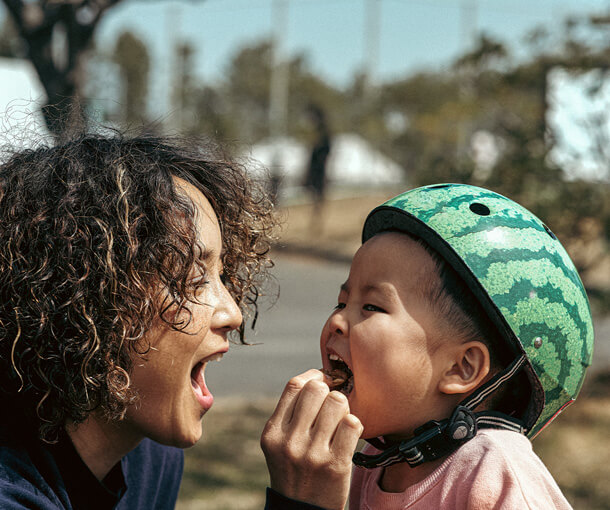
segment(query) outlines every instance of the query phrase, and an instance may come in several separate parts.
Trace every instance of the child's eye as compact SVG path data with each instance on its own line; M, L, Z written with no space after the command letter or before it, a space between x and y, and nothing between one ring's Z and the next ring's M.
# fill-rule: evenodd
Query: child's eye
M363 310L368 311L375 312L379 312L386 313L386 311L380 307L377 306L372 304L366 304L363 306Z
M339 303L332 309L335 310L340 310L345 308L345 303Z

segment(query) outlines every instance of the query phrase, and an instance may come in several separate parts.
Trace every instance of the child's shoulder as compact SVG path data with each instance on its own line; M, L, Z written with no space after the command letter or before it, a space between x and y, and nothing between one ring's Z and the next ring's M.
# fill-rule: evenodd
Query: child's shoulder
M527 437L519 433L505 430L486 429L478 431L475 437L456 451L451 462L452 469L461 470L472 474L476 477L483 477L489 480L493 478L503 479L512 478L519 480L524 477L530 480L535 479L548 479L554 482L552 477L543 463L533 450L532 445Z
M445 483L458 484L464 494L473 504L490 503L496 501L511 502L511 504L524 506L505 506L512 508L554 508L567 509L571 508L549 471L533 450L531 443L525 436L511 431L487 429L479 431L475 437L455 452L452 457L445 475Z
M471 440L458 449L454 455L454 459L460 458L462 460L470 459L470 462L477 463L493 457L497 458L500 457L510 461L515 458L519 458L533 456L537 458L533 452L531 443L526 436L513 431L494 429L486 429L478 431L477 435Z

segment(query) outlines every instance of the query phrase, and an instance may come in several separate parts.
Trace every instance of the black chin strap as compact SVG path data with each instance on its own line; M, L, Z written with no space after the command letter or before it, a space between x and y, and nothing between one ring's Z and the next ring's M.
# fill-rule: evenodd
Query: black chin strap
M430 421L415 430L413 438L397 443L387 443L378 439L366 440L382 452L376 455L366 455L359 452L353 455L353 463L366 468L385 467L401 462L406 462L412 467L446 456L474 437L479 429L487 428L504 429L524 433L523 423L519 420L499 412L491 411L473 412L476 407L503 384L519 372L526 360L525 356L520 356L504 370L497 374L484 385L457 406L449 419L438 421Z

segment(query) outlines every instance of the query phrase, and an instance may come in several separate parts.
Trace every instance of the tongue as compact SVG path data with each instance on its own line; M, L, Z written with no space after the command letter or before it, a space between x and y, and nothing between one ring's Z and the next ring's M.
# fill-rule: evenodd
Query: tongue
M204 372L205 364L200 364L195 367L194 372L191 376L191 383L193 391L201 407L206 411L211 408L214 400L213 396L208 389L205 382Z

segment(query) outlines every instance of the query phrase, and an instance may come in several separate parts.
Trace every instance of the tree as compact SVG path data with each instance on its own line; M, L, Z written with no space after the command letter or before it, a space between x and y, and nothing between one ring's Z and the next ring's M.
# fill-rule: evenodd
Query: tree
M106 10L121 0L70 0L60 1L34 0L30 1L18 0L4 0L20 35L27 48L27 56L34 66L47 95L47 102L42 108L47 125L51 132L58 134L62 132L78 109L83 81L82 58L92 40L96 26Z
M266 40L250 46L241 48L232 57L226 72L226 78L214 86L210 85L195 87L198 121L198 128L202 132L223 138L236 138L243 142L251 143L270 136L269 111L269 93L271 77L271 43ZM311 72L307 61L303 55L292 56L287 63L290 77L289 101L287 114L286 135L305 138L309 135L305 112L308 105L314 102L328 113L331 126L339 128L345 125L344 121L345 97L342 92L332 87Z
M119 67L123 85L123 100L124 122L129 125L143 122L146 118L146 103L148 92L148 81L150 62L147 46L131 32L123 32L118 39L114 51L113 60Z
M13 58L22 57L25 52L14 23L11 18L7 16L4 19L0 28L0 57Z
M428 184L441 181L462 182L483 185L514 199L545 220L568 248L579 270L585 273L607 255L610 236L610 182L567 181L562 169L549 156L557 140L547 123L549 71L557 66L575 73L594 68L599 70L599 77L607 76L610 63L610 49L607 38L598 38L599 44L591 44L594 39L582 26L577 30L572 24L559 41L537 34L535 40L537 51L529 60L513 63L504 45L487 38L481 38L480 43L473 51L457 60L454 70L413 76L406 81L385 85L379 111L400 111L408 120L406 130L391 139L391 154L410 171L415 184ZM473 134L484 131L494 139L499 149L497 161L484 173L478 172L470 150ZM607 148L608 133L603 131L608 115L605 111L593 114L588 123L591 139L597 141L596 159L610 169L610 152ZM594 95L598 90L594 87L589 92Z
M85 77L83 61L92 41L97 26L105 12L123 0L3 0L9 11L21 38L25 43L27 57L32 63L46 92L47 102L41 109L50 132L59 134L70 124L75 115L81 115L82 88Z

